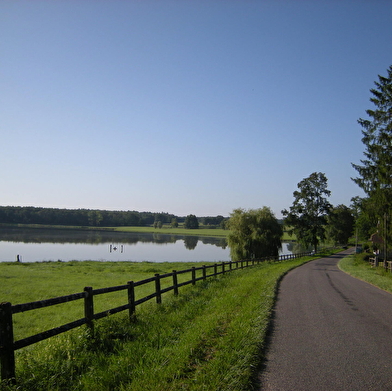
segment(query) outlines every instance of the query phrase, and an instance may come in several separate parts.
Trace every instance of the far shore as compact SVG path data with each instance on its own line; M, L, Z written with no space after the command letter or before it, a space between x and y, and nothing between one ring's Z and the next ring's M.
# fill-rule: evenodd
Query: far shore
M222 237L226 238L231 231L220 228L216 228L203 226L197 229L186 229L182 227L175 228L168 225L163 225L162 228L155 228L151 226L130 226L108 227L77 226L57 225L27 224L6 224L0 223L0 228L21 228L44 229L55 229L78 230L101 231L121 232L138 233L152 233L172 235L205 236L203 237ZM281 241L295 241L295 236L291 237L285 231Z

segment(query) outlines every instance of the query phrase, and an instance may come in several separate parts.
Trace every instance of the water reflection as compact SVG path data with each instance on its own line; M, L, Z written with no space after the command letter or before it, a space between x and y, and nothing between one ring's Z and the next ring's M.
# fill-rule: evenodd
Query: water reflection
M159 233L132 233L101 231L88 231L12 228L0 228L0 262L13 262L19 258L23 262L87 260L110 261L128 261L139 262L143 261L156 262L211 262L230 261L230 251L225 238L178 235L171 235ZM281 254L288 254L296 250L291 243L283 243Z
M68 243L99 244L111 244L113 251L115 244L123 244L134 245L139 242L144 243L164 244L175 243L180 240L184 241L185 249L194 250L199 240L204 244L209 244L224 248L228 246L225 238L206 237L152 233L132 233L101 231L65 230L6 228L0 228L0 241L24 243L56 243L63 244Z
M203 262L230 261L230 254L225 238L221 238L175 235L171 235L159 233L131 233L100 231L86 231L38 229L0 228L0 263L5 261L12 262L19 258L22 262L83 260L116 261L148 261L155 262L176 261L191 262L198 261Z

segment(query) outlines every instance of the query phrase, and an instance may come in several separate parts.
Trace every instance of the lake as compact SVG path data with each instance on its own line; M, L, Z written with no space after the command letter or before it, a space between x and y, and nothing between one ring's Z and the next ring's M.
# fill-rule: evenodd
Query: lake
M213 262L230 261L230 251L225 238L172 235L157 233L131 233L96 231L87 231L14 228L0 228L0 262L14 262L19 254L21 262L88 260L103 261L166 262ZM287 254L291 253L289 244L284 242L281 254Z

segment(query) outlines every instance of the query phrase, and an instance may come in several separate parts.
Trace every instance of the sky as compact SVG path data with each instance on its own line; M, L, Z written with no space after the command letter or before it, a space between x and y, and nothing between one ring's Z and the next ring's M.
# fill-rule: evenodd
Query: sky
M366 110L373 108L370 90L392 63L392 1L372 0L295 0L235 0L133 0L79 0L36 1L2 0L0 9L0 205L79 209L130 210L172 213L179 216L227 216L236 208L253 209L268 206L280 219L282 210L292 205L297 184L315 171L327 175L332 205L349 204L352 197L364 195L350 178L358 176L351 163L360 163L364 150L358 118L367 118Z

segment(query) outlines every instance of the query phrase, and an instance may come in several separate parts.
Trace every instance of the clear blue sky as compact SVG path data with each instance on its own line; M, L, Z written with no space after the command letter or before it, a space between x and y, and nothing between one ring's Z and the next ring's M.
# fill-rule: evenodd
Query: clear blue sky
M0 6L0 205L6 205L167 212L179 215L227 215L235 208L255 208L269 206L279 218L280 211L291 206L298 182L317 170L326 174L333 204L350 204L351 197L363 194L350 178L357 175L350 163L359 163L364 151L358 119L371 107L369 92L379 74L384 75L392 62L392 1L316 1L254 1L250 0L134 1L3 1Z

